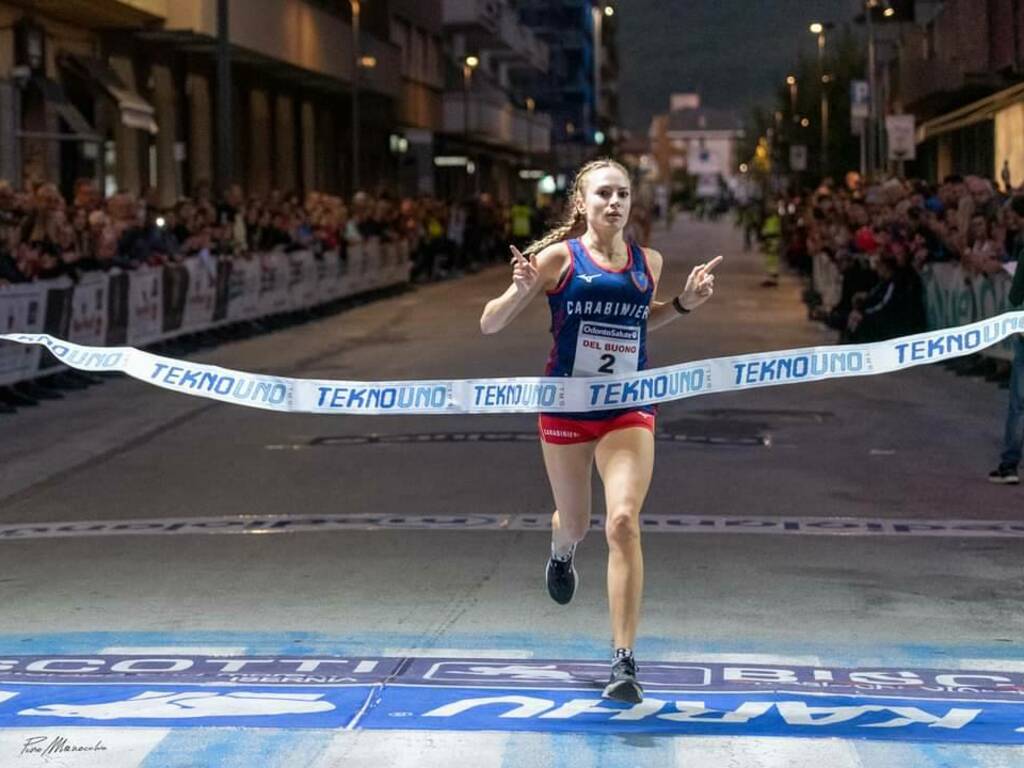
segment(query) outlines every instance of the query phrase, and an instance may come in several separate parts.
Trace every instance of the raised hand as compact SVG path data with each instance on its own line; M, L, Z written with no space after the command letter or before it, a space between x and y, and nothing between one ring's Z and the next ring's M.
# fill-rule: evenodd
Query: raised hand
M539 274L535 255L531 254L529 258L525 257L515 246L510 246L513 255L511 262L513 269L513 283L520 294L528 294L533 290L539 279Z
M691 310L701 305L713 295L714 279L712 272L723 260L724 256L718 255L709 262L697 265L691 272L688 278L683 291L679 296L679 301L685 309Z

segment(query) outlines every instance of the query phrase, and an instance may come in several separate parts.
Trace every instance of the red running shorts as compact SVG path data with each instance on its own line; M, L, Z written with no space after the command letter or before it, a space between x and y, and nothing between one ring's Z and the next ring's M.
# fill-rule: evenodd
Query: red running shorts
M568 419L541 413L538 420L541 439L546 443L563 445L583 443L594 441L613 431L633 427L641 427L649 429L653 433L655 429L655 415L646 411L635 410L608 419L592 420Z

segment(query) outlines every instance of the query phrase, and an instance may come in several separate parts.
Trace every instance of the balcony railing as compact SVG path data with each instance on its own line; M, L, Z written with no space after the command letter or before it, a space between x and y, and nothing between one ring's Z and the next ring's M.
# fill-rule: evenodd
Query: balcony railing
M531 29L520 24L512 9L498 0L443 0L443 22L445 27L452 31L465 36L467 46L474 51L487 52L506 59L511 58L540 71L547 71L549 63L549 50L547 45L537 37Z
M457 135L468 133L470 140L477 141L523 152L546 153L550 151L551 120L547 114L530 112L494 98L470 93L468 99L464 93L452 91L444 95L443 129L447 133Z
M337 16L299 0L229 0L229 37L232 45L263 60L283 63L323 76L351 83L354 71L351 25ZM396 97L400 94L401 85L399 49L390 43L379 39L363 31L360 42L361 52L376 59L376 67L361 71L361 86ZM165 29L211 42L216 36L216 0L175 0L169 3Z

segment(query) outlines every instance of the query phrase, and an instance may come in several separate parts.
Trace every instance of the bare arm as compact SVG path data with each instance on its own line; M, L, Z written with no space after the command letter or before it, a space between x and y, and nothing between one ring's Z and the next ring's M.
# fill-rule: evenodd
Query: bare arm
M486 304L480 320L481 331L485 334L496 333L504 328L543 290L550 290L557 286L558 279L568 262L568 254L563 243L558 243L548 247L527 259L513 245L511 249L512 253L513 278L511 284L501 296L491 300Z
M713 269L724 259L720 254L710 261L696 266L691 272L682 293L677 296L683 308L691 311L701 305L713 295L714 280ZM677 319L680 315L671 302L652 301L651 310L647 323L648 331L654 330ZM647 249L648 260L656 285L660 277L663 261L661 254L656 251Z

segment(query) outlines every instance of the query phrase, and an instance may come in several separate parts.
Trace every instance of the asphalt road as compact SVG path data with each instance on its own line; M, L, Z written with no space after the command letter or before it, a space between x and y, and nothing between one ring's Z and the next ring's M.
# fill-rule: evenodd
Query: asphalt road
M415 520L474 516L501 521L493 526L425 525L365 530L337 525L273 535L122 535L0 540L0 654L186 653L428 656L602 660L608 653L603 536L595 530L580 547L581 591L568 609L552 604L542 586L547 534L506 523L551 512L538 444L532 439L409 442L397 436L446 433L532 432L535 416L361 417L269 414L169 393L129 379L119 379L0 420L0 524L254 516L365 515ZM748 532L649 533L644 540L647 585L638 654L641 661L739 661L857 667L1023 670L1024 538L960 536L955 527L979 520L1019 521L1024 488L988 486L984 477L996 460L1007 393L990 383L931 366L894 374L695 398L661 407L660 429L687 439L659 441L655 477L644 513L722 518L832 518L948 521L947 536L754 535ZM217 730L109 727L108 743L122 745L112 765L243 765L257 751L272 765L446 765L450 755L474 755L481 765L561 765L570 752L583 765L634 765L641 757L681 765L1012 765L1024 757L1020 748L936 745L918 749L909 742L776 738L784 733L663 738L505 733L491 725L472 730L252 730L234 724ZM205 351L194 358L240 369L337 379L450 378L538 374L548 349L546 306L540 301L499 336L482 337L476 324L483 304L507 285L507 269L498 267L455 281L425 286L316 321ZM680 221L672 231L657 230L654 243L667 258L662 296L669 296L695 262L724 253L711 303L650 337L653 366L722 355L832 343L832 335L806 320L798 281L788 277L778 289L761 289L757 256L744 253L730 224ZM20 749L24 733L10 724L0 742L0 766L5 748Z

